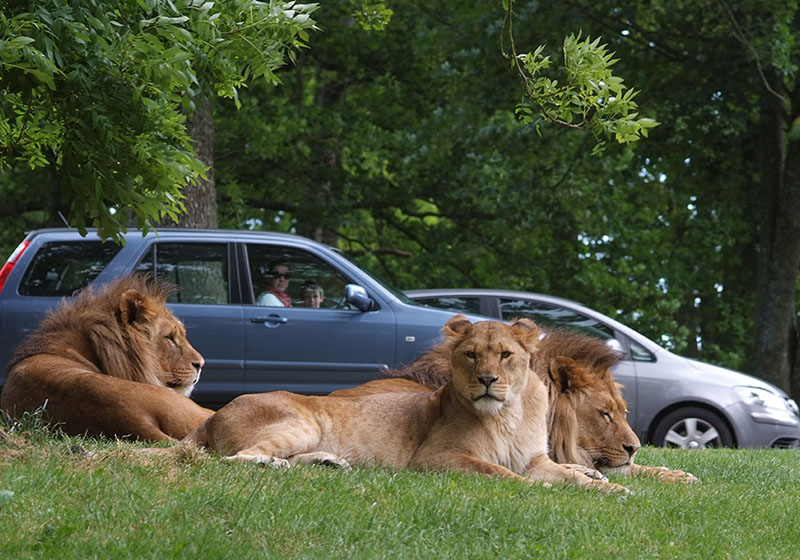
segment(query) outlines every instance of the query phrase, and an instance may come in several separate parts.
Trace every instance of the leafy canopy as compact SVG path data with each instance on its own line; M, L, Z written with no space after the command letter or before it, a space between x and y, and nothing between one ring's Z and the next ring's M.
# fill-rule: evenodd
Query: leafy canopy
M184 208L182 189L206 172L191 148L184 124L194 94L212 92L238 103L238 90L251 80L261 78L277 83L275 71L296 48L304 46L315 23L310 17L318 5L246 0L232 0L217 3L198 0L86 0L77 3L57 0L16 0L0 3L0 171L22 161L32 169L54 164L59 172L61 196L69 206L69 222L84 232L88 221L108 237L125 230L129 213L143 230L166 218L175 219Z
M516 114L524 123L534 123L537 115L546 121L572 128L591 131L597 141L591 153L600 154L605 147L605 138L612 138L621 144L638 141L640 137L647 137L649 129L659 125L653 118L638 117L637 105L633 100L639 92L625 87L622 78L613 74L611 68L618 60L605 44L600 44L600 37L582 39L580 33L567 35L563 42L563 66L560 70L561 78L547 77L553 73L551 56L543 54L547 45L540 45L531 53L517 54L513 31L513 0L503 0L507 15L504 24L504 32L509 44L512 63L522 81L524 100L517 105Z

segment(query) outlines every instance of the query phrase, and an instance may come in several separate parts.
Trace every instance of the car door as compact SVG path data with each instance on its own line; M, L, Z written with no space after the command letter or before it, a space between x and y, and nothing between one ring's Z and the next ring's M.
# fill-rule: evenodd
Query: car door
M251 242L246 245L247 270L252 286L252 301L272 302L272 306L252 304L244 307L245 348L245 381L249 392L284 390L313 394L325 394L336 389L352 386L379 377L379 369L394 366L396 351L396 317L388 302L376 301L376 308L363 313L345 302L345 287L354 281L324 255L309 248L269 243ZM275 298L259 297L267 293L276 269L281 277L288 270L288 289L284 292L290 296L290 306L282 306ZM320 307L310 307L304 299L303 294L320 289L324 295Z
M189 342L203 355L205 362L200 380L192 395L195 400L207 406L220 406L244 392L244 342L242 304L238 295L238 275L233 256L233 245L223 241L164 241L151 243L135 265L135 271L150 273L153 277L173 283L178 290L168 299L169 306L185 326Z

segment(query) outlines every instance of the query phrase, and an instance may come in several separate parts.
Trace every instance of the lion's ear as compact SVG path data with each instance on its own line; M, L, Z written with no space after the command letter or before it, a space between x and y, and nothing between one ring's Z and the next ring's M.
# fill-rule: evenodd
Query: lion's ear
M443 334L446 339L460 338L465 334L470 327L471 324L467 317L462 314L458 314L449 319L443 328Z
M541 332L535 323L529 319L525 318L515 320L515 321L511 326L512 331L521 344L525 347L527 351L532 353L534 351L540 337Z
M120 321L125 325L131 325L137 322L141 323L151 321L157 316L157 310L154 309L152 304L146 297L136 290L131 289L124 292L120 297L119 305Z
M560 393L564 393L582 386L580 376L581 370L573 359L565 356L560 356L551 360L548 373L554 385Z

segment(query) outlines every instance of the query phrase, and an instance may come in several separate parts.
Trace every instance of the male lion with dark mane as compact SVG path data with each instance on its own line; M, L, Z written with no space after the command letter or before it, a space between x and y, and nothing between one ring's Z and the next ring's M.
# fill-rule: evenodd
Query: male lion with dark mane
M597 471L577 470L553 462L547 455L547 393L543 383L529 368L530 356L538 343L539 329L526 318L509 325L492 320L472 324L461 314L450 319L443 329L443 351L448 356L452 378L436 391L368 394L351 397L307 396L282 391L239 396L186 436L182 443L204 446L235 460L283 466L299 463L327 463L346 467L351 463L401 469L473 472L542 483L570 483L611 491L627 491L624 487L599 479ZM155 454L176 453L179 448L146 450Z
M199 378L204 359L188 342L183 324L164 305L171 290L167 285L148 281L147 277L133 276L118 279L101 290L86 288L75 299L63 301L56 310L47 314L36 331L29 335L16 350L8 367L8 376L0 398L0 408L14 419L43 408L43 417L70 435L114 436L156 441L182 437L213 413L188 398Z
M626 420L626 404L608 369L621 359L622 355L598 339L565 329L552 329L546 331L532 357L531 367L547 387L549 398L548 429L550 444L549 457L556 462L592 466L605 473L612 473L654 476L665 481L693 482L697 480L692 474L679 470L638 465L633 460L640 446L639 440ZM445 385L452 377L448 350L444 344L433 348L413 363L401 369L385 372L386 379L375 380L353 388L336 391L331 395L350 396L388 392L425 392Z

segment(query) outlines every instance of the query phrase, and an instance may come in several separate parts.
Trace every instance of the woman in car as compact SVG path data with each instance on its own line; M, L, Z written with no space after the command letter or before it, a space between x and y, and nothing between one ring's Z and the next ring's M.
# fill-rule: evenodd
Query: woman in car
M267 290L261 293L256 299L256 304L261 306L280 307L292 307L291 297L287 291L289 284L290 275L288 267L286 263L279 262L271 265L267 274Z

